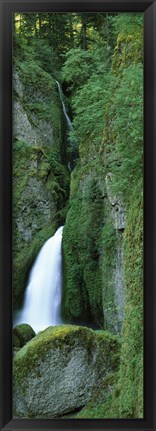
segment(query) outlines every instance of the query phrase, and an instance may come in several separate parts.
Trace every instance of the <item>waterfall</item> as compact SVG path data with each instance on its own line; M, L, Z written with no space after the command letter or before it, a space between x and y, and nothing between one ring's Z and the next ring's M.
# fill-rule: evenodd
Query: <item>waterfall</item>
M15 317L15 325L22 323L30 324L36 333L52 325L52 327L61 323L61 305L62 271L62 237L63 227L60 227L56 232L54 236L47 240L41 249L31 270L26 290L23 310Z
M69 127L73 130L73 126L71 121L67 113L65 105L63 100L63 96L61 87L58 81L56 79L57 87L58 85L59 94L63 109L63 112L66 118L67 123Z

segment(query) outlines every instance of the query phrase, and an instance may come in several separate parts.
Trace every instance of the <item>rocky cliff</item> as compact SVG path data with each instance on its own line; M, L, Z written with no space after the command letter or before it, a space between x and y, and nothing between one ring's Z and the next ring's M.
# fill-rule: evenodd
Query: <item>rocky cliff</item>
M29 271L34 260L39 250L43 244L54 232L59 225L64 223L64 219L66 210L65 208L69 192L69 175L64 163L63 158L64 151L63 146L63 124L62 111L56 83L52 77L45 72L34 63L29 65L24 63L17 64L14 70L13 79L14 102L13 109L13 223L13 248L14 304L15 308L19 307L23 299L23 295Z
M65 318L71 322L83 321L107 328L112 332L122 333L121 363L118 375L116 387L108 405L99 405L94 409L92 402L79 417L97 417L138 418L143 417L143 244L143 120L142 102L143 98L142 36L138 31L129 36L126 29L121 29L114 50L112 66L112 78L109 99L105 108L105 125L102 139L86 133L82 137L79 149L80 160L73 172L71 177L70 200L70 208L67 215L63 236L64 254L64 296L63 309Z
M65 318L73 322L83 322L94 325L98 327L104 327L116 333L121 331L124 318L124 303L125 299L123 275L123 261L122 240L125 227L125 212L118 198L111 194L107 171L100 156L101 147L100 143L96 147L90 138L83 141L79 148L80 158L79 163L72 173L71 179L70 198L70 208L67 215L63 237L64 265L64 292L63 309Z

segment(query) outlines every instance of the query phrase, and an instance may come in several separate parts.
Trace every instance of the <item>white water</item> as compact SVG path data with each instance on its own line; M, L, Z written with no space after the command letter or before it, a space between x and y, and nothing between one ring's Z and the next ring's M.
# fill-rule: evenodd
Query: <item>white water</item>
M62 235L63 227L60 227L56 232L54 236L47 240L41 249L31 270L26 290L23 310L16 316L15 325L22 323L30 324L36 333L48 327L57 325L61 323L61 301L62 279Z
M63 109L64 115L65 115L68 126L73 130L73 126L71 121L67 113L65 105L63 100L63 96L61 87L58 81L56 79L56 81L58 88L61 101Z

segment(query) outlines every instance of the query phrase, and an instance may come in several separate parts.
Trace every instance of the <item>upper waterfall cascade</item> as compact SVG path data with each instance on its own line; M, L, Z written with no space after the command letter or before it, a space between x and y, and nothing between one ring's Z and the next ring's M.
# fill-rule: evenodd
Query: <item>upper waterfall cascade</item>
M47 240L41 249L31 270L25 294L24 306L22 311L17 314L15 321L15 325L23 323L30 324L36 333L50 326L60 325L61 321L61 307L62 285L62 238L63 226L56 231L54 236Z
M58 86L59 94L61 101L63 109L63 112L66 118L67 123L69 127L73 130L73 126L71 121L67 113L65 105L63 99L63 95L60 83L56 80L57 86Z

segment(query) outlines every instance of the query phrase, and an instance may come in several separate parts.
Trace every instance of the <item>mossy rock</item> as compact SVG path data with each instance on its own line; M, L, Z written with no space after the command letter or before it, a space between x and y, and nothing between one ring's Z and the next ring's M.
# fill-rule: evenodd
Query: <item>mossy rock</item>
M28 343L16 354L14 362L14 408L18 417L46 418L60 417L67 413L82 407L91 399L100 379L119 368L119 352L120 348L117 338L112 336L108 333L97 334L93 330L84 327L68 325L63 325L55 327L50 327L40 333Z
M13 344L13 348L20 348L20 341L17 335L13 332L12 343Z
M78 324L83 322L85 324L91 324L98 327L103 327L104 323L102 300L102 280L101 261L102 251L100 247L100 238L104 212L102 195L104 186L103 180L100 176L98 164L86 161L86 166L80 166L74 169L71 180L71 193L70 208L67 215L63 235L63 262L64 280L63 303L63 317L69 322Z
M15 138L19 140L27 138L28 142L32 144L39 142L43 147L47 145L51 147L51 145L60 153L60 149L62 130L62 111L57 89L56 83L52 76L46 72L34 62L20 62L22 63L17 62L13 80L14 100L15 104L14 115L15 120L13 129Z
M13 330L13 342L16 343L15 347L22 347L34 337L35 337L36 334L35 333L31 326L27 324L19 324L21 325L17 325ZM17 341L18 339L19 343Z
M29 272L41 247L43 246L44 242L54 234L60 224L64 224L64 221L67 209L61 212L65 208L69 190L69 176L64 166L54 160L51 153L38 147L31 147L28 143L20 141L14 143L13 148L13 257L13 293L14 309L18 310L22 307L24 293L28 278Z

